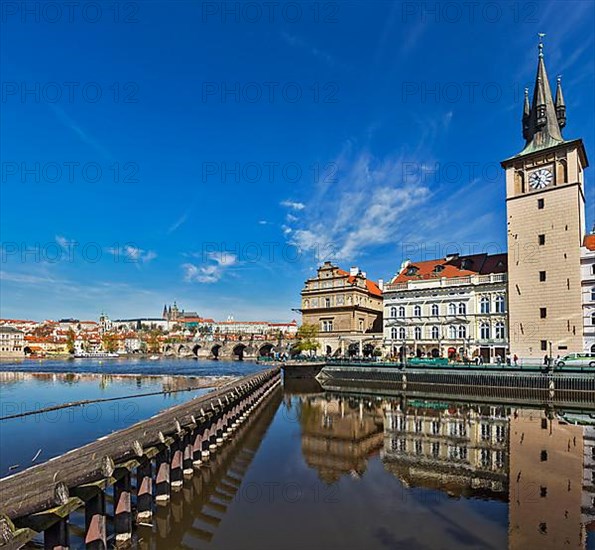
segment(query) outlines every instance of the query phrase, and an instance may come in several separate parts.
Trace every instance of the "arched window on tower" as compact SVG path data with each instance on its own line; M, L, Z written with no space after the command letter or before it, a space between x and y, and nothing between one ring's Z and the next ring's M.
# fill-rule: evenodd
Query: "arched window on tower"
M558 163L558 167L556 180L556 184L564 183L568 182L568 171L567 162L565 159L561 159Z
M524 172L519 170L515 172L515 193L518 194L525 193L525 179Z

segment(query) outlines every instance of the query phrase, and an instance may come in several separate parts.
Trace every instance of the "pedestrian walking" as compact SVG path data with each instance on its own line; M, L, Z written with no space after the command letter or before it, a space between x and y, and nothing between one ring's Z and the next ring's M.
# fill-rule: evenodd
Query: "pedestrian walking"
M515 367L518 366L518 357L515 353L514 355L513 360L514 361L514 365Z

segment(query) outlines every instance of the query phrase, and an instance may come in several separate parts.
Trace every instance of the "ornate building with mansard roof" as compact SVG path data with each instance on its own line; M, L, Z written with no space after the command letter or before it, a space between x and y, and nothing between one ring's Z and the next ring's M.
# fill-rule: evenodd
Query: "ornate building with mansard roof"
M393 357L448 357L452 359L480 358L487 363L505 359L509 348L507 318L507 254L490 255L480 254L465 256L454 254L442 259L414 263L409 261L404 262L399 272L384 288L384 336L386 353Z

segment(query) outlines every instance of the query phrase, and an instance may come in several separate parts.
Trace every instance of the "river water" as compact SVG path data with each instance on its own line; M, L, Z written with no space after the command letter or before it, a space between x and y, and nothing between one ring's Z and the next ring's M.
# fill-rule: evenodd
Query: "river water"
M260 370L261 366L248 362L169 360L149 361L145 359L78 359L74 360L35 360L0 363L0 418L19 415L66 403L165 392L159 394L112 401L91 403L83 406L65 408L0 421L0 478L12 474L95 440L100 437L148 418L165 409L206 393L209 389L183 390L203 385L205 378L220 382L221 378L242 376Z
M233 440L218 451L213 459L173 494L170 505L157 508L151 526L140 526L135 533L134 546L144 549L204 548L217 549L488 549L595 549L595 453L595 427L587 416L573 418L586 424L580 425L539 408L418 399L406 402L395 398L323 392L315 383L306 388L287 387L278 390ZM8 439L15 448L21 448L27 438L43 430L28 426ZM48 396L67 391L65 380L44 387ZM73 528L71 547L83 547L77 530ZM82 512L71 515L73 525L84 525ZM143 390L149 389L155 380L140 378ZM118 390L130 389L117 382Z

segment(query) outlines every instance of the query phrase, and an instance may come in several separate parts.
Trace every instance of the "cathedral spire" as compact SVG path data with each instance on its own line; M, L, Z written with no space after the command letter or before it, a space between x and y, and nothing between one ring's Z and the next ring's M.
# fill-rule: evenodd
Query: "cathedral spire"
M525 113L523 117L523 133L526 143L523 153L544 149L554 146L564 141L560 131L563 126L560 122L560 113L554 103L545 65L543 50L543 33L539 33L539 51L537 73L533 93L533 97L528 117L527 113L527 99L525 103ZM564 121L565 119L565 107L564 109Z

